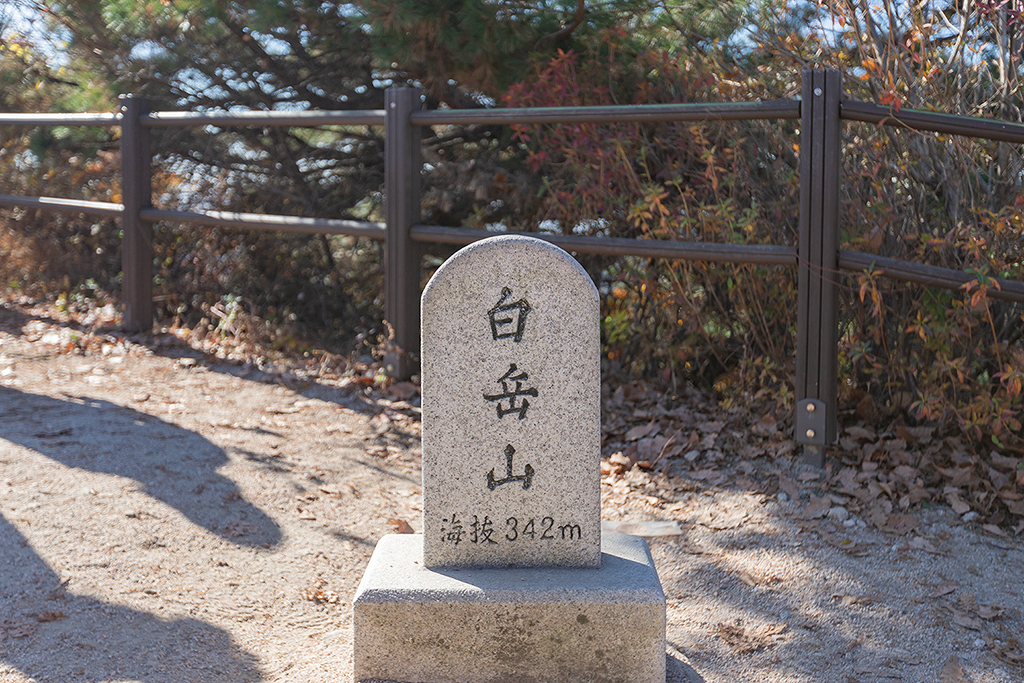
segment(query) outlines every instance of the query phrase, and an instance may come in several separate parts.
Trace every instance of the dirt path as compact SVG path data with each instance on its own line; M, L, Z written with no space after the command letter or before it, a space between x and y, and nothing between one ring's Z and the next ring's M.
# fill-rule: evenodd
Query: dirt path
M376 540L405 523L420 529L418 409L413 403L370 396L363 381L310 382L258 368L212 361L158 336L140 345L97 336L19 310L0 307L0 681L280 682L322 683L351 680L351 599ZM650 538L669 604L670 680L694 683L820 681L841 683L874 681L1012 683L1023 680L1024 555L1018 542L983 535L943 508L918 515L919 526L905 535L884 534L836 511L820 520L803 521L815 480L791 465L788 471L801 490L784 502L756 491L752 466L735 463L704 480L633 472L605 477L604 517L610 522L678 521L678 533Z

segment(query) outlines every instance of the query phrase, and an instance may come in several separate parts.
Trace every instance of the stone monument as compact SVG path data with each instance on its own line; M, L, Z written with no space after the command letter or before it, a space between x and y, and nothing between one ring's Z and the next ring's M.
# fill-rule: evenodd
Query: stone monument
M422 295L423 535L388 535L378 543L353 602L355 680L390 680L413 683L665 682L665 600L646 542L640 537L600 534L600 390L598 294L589 276L568 253L539 239L498 235L461 249L435 272Z

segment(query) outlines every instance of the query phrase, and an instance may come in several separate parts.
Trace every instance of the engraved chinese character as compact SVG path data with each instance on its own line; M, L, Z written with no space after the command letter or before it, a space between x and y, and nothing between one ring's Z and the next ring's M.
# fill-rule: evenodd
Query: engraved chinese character
M497 544L497 542L490 537L494 534L493 523L486 514L482 523L475 514L471 525L470 526L471 530L470 539L473 544L484 543Z
M510 443L505 449L506 463L506 476L502 479L496 479L494 468L487 474L487 488L492 491L499 486L507 483L518 482L522 482L524 491L530 488L535 472L531 465L527 464L524 469L524 474L515 476L512 475L513 465L513 457L516 450Z
M501 298L495 306L488 311L493 340L512 338L515 343L521 341L525 329L526 317L531 308L524 298L514 302L508 302L512 292L508 287L502 287Z
M450 542L457 546L463 539L465 532L462 524L453 513L450 520L447 518L442 519L443 524L448 526L442 526L441 530L442 538L442 542Z
M497 380L501 385L502 389L501 393L492 395L484 394L484 398L489 401L497 401L497 414L499 419L510 413L518 413L518 419L523 420L530 402L524 397L520 402L516 402L519 397L529 396L538 397L538 390L534 388L523 389L523 381L528 379L527 373L518 371L517 365L512 363L508 371ZM502 402L508 400L507 406Z

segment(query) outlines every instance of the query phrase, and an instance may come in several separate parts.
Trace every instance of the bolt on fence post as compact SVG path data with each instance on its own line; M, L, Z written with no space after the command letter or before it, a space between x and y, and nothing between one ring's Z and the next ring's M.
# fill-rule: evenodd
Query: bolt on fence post
M804 446L804 461L822 467L825 459L825 449L837 440L837 346L838 342L837 295L839 220L839 186L841 175L841 150L840 109L842 82L840 71L832 69L808 69L802 75L800 158L800 194L798 290L798 329L797 334L795 442Z
M405 379L417 371L420 335L420 293L421 251L419 245L410 239L410 228L421 219L420 181L422 164L420 130L410 122L411 113L420 109L421 95L419 90L411 88L389 88L385 97L385 212L386 232L385 255L385 314L395 333L391 346L384 358L387 376Z
M123 95L120 99L121 122L122 226L123 235L122 250L122 294L125 305L123 325L130 332L151 332L153 324L153 235L151 223L141 218L140 211L151 205L151 155L149 130L141 125L141 118L150 112L150 104L146 98Z

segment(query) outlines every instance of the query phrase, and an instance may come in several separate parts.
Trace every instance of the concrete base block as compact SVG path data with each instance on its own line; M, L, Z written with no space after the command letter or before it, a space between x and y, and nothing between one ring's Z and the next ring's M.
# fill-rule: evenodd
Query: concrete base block
M665 683L665 598L646 542L641 537L609 534L602 537L602 563L599 569L559 568L497 569L454 568L425 569L422 562L422 535L388 535L378 543L353 602L355 681L385 680L408 683Z

